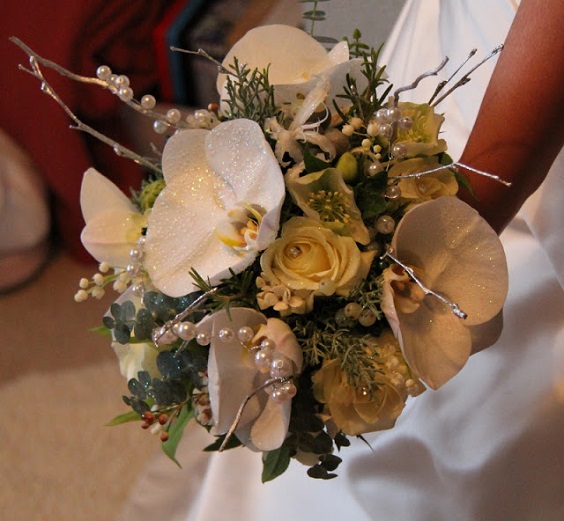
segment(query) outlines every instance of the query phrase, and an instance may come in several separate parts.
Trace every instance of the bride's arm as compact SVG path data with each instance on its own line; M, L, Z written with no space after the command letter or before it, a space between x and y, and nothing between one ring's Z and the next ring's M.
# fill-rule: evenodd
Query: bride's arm
M509 188L480 176L466 172L470 178L478 196L478 201L463 193L462 198L477 209L497 231L501 232L514 216L526 199L541 184L564 142L564 2L560 0L522 0L483 100L478 116L461 159L462 163L496 174L513 183Z

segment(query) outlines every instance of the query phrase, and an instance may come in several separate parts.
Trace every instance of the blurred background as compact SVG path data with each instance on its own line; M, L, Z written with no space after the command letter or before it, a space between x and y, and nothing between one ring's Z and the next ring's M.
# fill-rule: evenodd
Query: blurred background
M294 0L81 0L60 0L57 5L39 0L5 3L0 21L0 339L0 399L5 411L0 427L0 510L2 519L65 521L116 520L137 478L159 446L159 441L135 425L110 428L103 424L125 409L119 397L127 389L107 339L91 334L115 295L78 304L73 301L80 277L91 277L98 267L81 247L79 237L83 225L78 198L83 171L92 165L128 193L130 186L138 186L145 172L132 162L114 155L112 149L69 127L70 121L60 106L41 92L38 80L18 69L18 63L27 67L28 59L8 38L16 35L39 54L76 73L94 77L97 66L104 64L129 77L136 97L151 93L161 102L200 108L215 100L215 67L205 60L169 51L170 44L187 49L202 48L218 60L250 28L271 23L284 23L310 28L301 13L312 9L313 3ZM152 122L126 116L118 97L45 70L46 76L62 99L84 122L128 147L160 138L150 130ZM331 0L317 4L326 14L326 20L315 22L314 34L340 38L360 29L366 42L378 46L385 39L401 9L404 0Z

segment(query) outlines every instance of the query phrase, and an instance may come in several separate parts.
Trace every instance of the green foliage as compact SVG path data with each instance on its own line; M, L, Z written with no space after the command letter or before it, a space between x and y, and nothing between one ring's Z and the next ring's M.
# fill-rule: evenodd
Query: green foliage
M129 411L118 415L108 422L105 426L115 426L134 421L138 421L141 419L139 414L134 411Z
M163 452L180 467L180 463L176 460L176 451L179 443L183 435L188 422L195 416L192 408L189 404L185 404L181 409L178 415L172 423L168 431L169 439L162 443Z
M234 58L234 63L229 69L233 71L233 75L227 75L226 85L227 97L225 101L229 107L227 119L247 118L257 122L262 128L266 119L278 116L279 112L274 100L274 88L270 85L268 77L268 68L261 71L257 69L252 70Z
M288 467L291 459L289 450L284 444L278 449L271 451L262 453L263 469L261 478L263 483L270 481L284 473Z
M317 8L318 3L328 1L330 0L300 0L301 3L313 3L312 9L303 12L302 16L306 23L309 22L309 34L319 42L329 47L332 46L338 42L338 40L332 37L315 35L314 30L315 22L324 21L327 17L327 12Z
M368 222L375 219L380 215L386 212L388 208L388 202L383 195L387 186L388 180L387 172L383 171L372 177L366 177L363 181L356 185L354 190L355 194L355 200L360 211L364 222Z
M304 161L305 169L307 173L312 173L319 172L331 167L331 163L329 163L320 159L312 153L309 146L306 146L304 152Z
M217 437L215 441L211 444L204 448L204 452L211 452L218 451L221 447L225 439L226 435L222 435ZM226 450L242 446L242 444L233 434L230 438L224 447L224 450Z

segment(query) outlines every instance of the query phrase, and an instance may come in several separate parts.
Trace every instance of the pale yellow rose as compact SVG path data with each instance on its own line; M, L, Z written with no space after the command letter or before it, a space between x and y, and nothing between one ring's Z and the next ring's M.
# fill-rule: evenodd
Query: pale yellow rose
M385 331L376 341L381 350L375 350L374 361L376 379L372 391L351 385L346 374L342 369L340 360L336 359L326 360L320 369L312 377L314 397L321 403L325 404L324 414L328 415L340 431L350 436L391 428L402 411L409 394L417 394L422 390L419 382L410 378L408 370L399 350L399 345L390 331Z
M405 202L412 203L419 203L445 196L454 196L458 190L458 184L452 171L448 169L443 169L436 172L418 177L412 177L399 180L398 185L401 191L401 197ZM432 170L441 166L434 157L423 157L410 159L397 163L389 170L389 177L400 176L405 176Z
M284 225L281 236L265 250L261 258L261 282L264 295L259 294L259 305L267 307L276 305L275 298L269 296L276 294L272 290L281 286L291 293L297 293L306 304L298 312L304 313L311 310L314 301L307 296L323 294L336 294L346 296L354 286L368 274L375 252L361 252L352 237L338 235L331 230L322 226L318 220L302 217L294 217Z

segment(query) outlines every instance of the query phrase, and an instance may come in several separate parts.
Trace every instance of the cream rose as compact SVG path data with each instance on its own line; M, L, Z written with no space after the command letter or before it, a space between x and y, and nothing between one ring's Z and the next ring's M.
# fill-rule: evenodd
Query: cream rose
M346 373L342 370L340 360L336 359L326 360L320 369L312 377L314 397L321 403L325 404L324 414L328 415L337 428L344 433L351 436L391 428L402 411L406 400L409 394L417 394L422 390L418 381L409 378L409 373L399 350L399 345L390 331L386 331L375 340L377 346L373 352L375 371L379 378L371 384L376 384L372 391L353 386L348 379Z
M292 293L297 292L303 300L310 302L300 312L309 312L312 306L312 299L303 298L307 294L337 294L346 296L354 286L368 274L375 252L361 252L352 238L338 235L331 230L322 226L318 220L302 217L294 217L284 225L281 236L265 250L261 258L261 280L263 293L271 288L278 288L282 286ZM270 300L259 294L259 305L263 301L264 307L275 305L274 298Z

